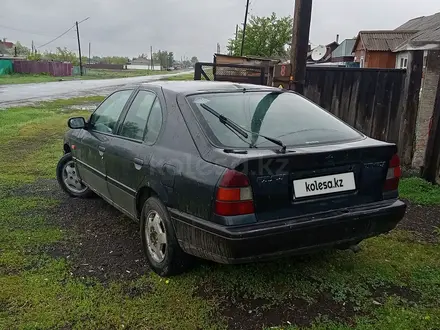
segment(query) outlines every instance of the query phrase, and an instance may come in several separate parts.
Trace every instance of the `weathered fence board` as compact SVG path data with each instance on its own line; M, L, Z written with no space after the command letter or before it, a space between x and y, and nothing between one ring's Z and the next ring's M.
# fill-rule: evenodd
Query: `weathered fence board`
M340 118L368 136L402 145L401 119L409 116L404 111L416 111L412 107L407 110L402 106L405 94L402 90L405 86L406 71L394 69L368 69L352 68L308 67L306 73L305 96ZM406 123L407 136L414 134L415 124ZM405 143L406 152L412 153L412 144ZM278 84L277 77L273 80ZM410 93L415 96L417 91ZM418 86L413 84L409 88Z
M433 112L432 123L430 129L428 141L425 153L425 160L424 167L422 171L422 176L427 180L433 183L440 183L439 173L440 171L439 165L440 167L440 78L439 76L438 84L434 106Z
M414 51L409 52L408 71L405 77L405 80L401 103L399 108L402 112L398 114L400 120L399 137L398 145L400 152L401 159L405 165L411 165L414 154L415 128L416 127L421 85L423 69L423 65L424 51Z

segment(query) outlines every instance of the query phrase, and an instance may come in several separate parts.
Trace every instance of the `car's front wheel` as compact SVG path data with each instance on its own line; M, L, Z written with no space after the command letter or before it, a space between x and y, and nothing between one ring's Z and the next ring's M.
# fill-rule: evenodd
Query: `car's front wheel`
M165 205L157 197L151 197L145 201L142 211L141 216L140 230L143 249L152 270L159 275L164 277L178 274L186 270L190 263L191 257L182 251L178 243L170 217Z
M56 171L58 183L63 190L71 196L76 197L84 198L89 196L93 193L87 186L83 184L79 176L73 159L71 153L67 153L59 160Z

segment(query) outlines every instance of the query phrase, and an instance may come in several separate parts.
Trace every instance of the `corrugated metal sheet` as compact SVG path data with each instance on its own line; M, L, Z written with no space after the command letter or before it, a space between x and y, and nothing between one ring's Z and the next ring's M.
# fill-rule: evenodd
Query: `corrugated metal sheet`
M409 39L416 34L416 31L408 31L363 31L359 32L360 38L365 48L370 51L391 51Z
M12 60L8 60L0 59L0 75L12 74L13 70Z
M403 42L394 49L398 51L404 50L412 48L420 48L427 47L427 49L432 49L433 44L440 44L440 13L437 13L430 16L425 16L416 18L409 21L404 24L396 29L396 31L402 31L402 29L411 29L419 31L406 42Z
M407 22L396 29L397 30L415 30L420 31L429 29L440 26L440 13L438 13L428 16L424 16L412 19Z
M415 43L420 42L425 42L430 43L428 42L433 42L437 43L440 42L440 23L437 28L433 29L429 29L421 32L412 38L410 41Z

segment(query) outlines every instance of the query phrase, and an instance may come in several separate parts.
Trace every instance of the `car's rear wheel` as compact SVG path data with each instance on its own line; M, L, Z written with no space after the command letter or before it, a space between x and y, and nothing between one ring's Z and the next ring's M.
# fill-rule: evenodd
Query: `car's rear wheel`
M90 196L93 192L87 186L83 184L79 176L73 159L71 153L66 153L59 161L57 167L57 179L60 186L65 192L74 197L78 197L82 198Z
M171 221L168 211L163 203L157 197L151 197L145 201L142 211L141 216L140 230L143 249L152 270L159 275L164 277L178 274L183 272L190 265L191 257L182 251L178 243Z

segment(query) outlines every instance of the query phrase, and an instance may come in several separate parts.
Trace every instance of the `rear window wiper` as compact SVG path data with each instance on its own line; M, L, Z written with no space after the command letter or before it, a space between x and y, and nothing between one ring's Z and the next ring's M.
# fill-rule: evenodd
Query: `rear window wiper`
M245 138L249 138L249 134L254 134L260 136L273 143L281 147L279 152L284 153L286 152L286 147L282 141L275 138L268 137L258 133L247 130L243 128L228 118L222 115L215 110L209 106L203 103L198 103L202 108L206 110L219 119L220 122L230 129L236 132ZM251 147L257 147L255 146L251 144Z

